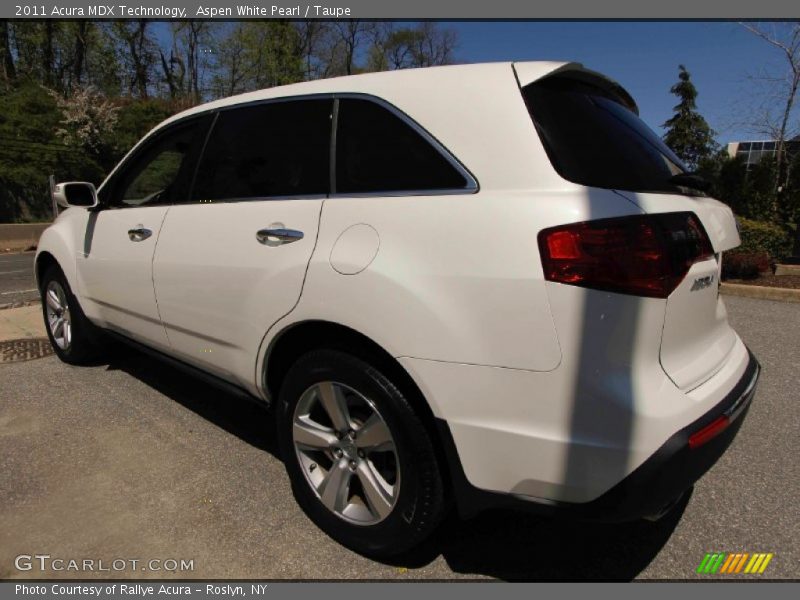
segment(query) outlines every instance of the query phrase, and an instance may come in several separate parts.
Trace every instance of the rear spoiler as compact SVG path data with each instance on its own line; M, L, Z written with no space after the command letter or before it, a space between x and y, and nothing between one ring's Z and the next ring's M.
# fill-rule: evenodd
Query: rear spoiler
M556 75L563 75L592 84L616 96L622 104L639 116L639 110L637 104L629 93L617 82L599 73L586 68L581 63L573 62L516 62L512 65L521 89L538 80Z

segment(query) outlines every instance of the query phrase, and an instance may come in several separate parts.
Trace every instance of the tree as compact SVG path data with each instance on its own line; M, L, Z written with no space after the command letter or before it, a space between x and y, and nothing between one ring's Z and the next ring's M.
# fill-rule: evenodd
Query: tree
M332 26L329 22L314 20L302 20L294 23L298 34L300 54L304 65L304 80L322 79L327 71L328 65L323 58L326 41L330 39Z
M222 96L297 82L303 80L305 71L302 44L298 30L290 21L247 21L238 23L212 48L215 59L212 90L215 95Z
M150 22L145 19L114 21L112 30L120 45L120 53L127 71L129 93L145 99L149 97L149 86L152 80L155 61L155 43L152 38L149 27Z
M670 92L681 100L673 109L674 115L662 125L668 130L663 137L665 142L692 171L697 170L702 160L711 156L718 149L714 137L715 133L697 110L696 100L698 93L684 65L679 65L679 81L671 87Z
M2 75L4 80L8 81L16 79L16 71L13 56L11 50L11 43L9 23L6 19L0 22L0 53L2 53Z
M437 24L430 22L421 23L411 27L394 28L392 22L376 23L372 38L372 45L369 51L367 62L368 70L374 71L424 67L449 64L453 61L453 56L457 43L456 31L440 28Z
M159 58L164 81L167 85L170 99L186 99L192 104L201 103L206 91L206 73L210 66L212 23L205 21L183 21L170 24L170 49L158 48Z
M108 139L117 121L119 108L112 103L100 92L92 87L76 88L68 98L64 98L52 92L62 116L59 128L54 132L66 145L80 148L95 158L100 159Z
M784 67L780 72L765 71L754 77L758 82L761 101L751 125L757 131L768 136L776 141L775 164L773 179L773 188L772 219L787 228L791 228L788 221L790 217L789 204L785 200L788 185L792 178L790 157L786 150L786 143L798 130L795 111L797 95L800 88L800 24L796 22L787 23L757 24L742 23L746 29L773 47L781 57ZM800 227L795 227L794 257L800 257Z

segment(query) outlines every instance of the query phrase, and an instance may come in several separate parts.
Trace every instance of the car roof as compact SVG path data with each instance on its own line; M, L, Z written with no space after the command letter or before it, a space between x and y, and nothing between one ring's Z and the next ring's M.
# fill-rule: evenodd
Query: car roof
M524 69L526 81L522 85L529 83L548 74L570 67L583 68L577 63L558 61L534 61L514 63L507 61L502 62L461 64L365 73L314 80L267 88L226 97L196 106L177 114L166 122L195 114L251 102L288 97L321 94L354 93L373 93L379 96L388 85L399 86L391 95L395 98L404 94L413 94L418 92L420 84L431 86L437 91L443 91L463 77L479 77L491 71L502 70L508 72L512 65L518 69Z
M571 185L556 174L541 143L519 89L550 74L571 72L588 74L595 82L613 89L635 109L632 99L616 82L586 69L579 63L559 61L481 63L398 70L322 79L259 90L212 101L181 112L159 124L142 141L169 124L191 116L244 104L291 97L342 94L374 95L407 115L451 152L478 181L481 188L506 189L563 189Z

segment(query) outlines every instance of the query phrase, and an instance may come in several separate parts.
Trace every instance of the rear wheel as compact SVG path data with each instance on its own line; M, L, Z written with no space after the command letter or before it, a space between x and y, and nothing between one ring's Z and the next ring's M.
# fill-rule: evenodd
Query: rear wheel
M40 291L42 308L48 337L55 352L62 361L72 364L83 364L95 358L99 351L98 341L99 333L86 317L71 290L62 271L54 265L47 268L42 278Z
M318 350L301 357L288 372L280 391L279 435L285 463L298 503L315 523L337 541L359 552L374 556L387 556L403 552L421 542L435 529L445 513L443 484L431 440L424 426L401 391L379 370L355 357L338 351Z

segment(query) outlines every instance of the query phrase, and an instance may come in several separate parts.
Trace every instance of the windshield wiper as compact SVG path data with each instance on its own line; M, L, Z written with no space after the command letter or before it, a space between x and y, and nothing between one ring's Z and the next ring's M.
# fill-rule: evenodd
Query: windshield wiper
M708 192L711 187L711 182L695 172L684 172L672 176L667 180L671 183L682 187L686 187L704 192Z

